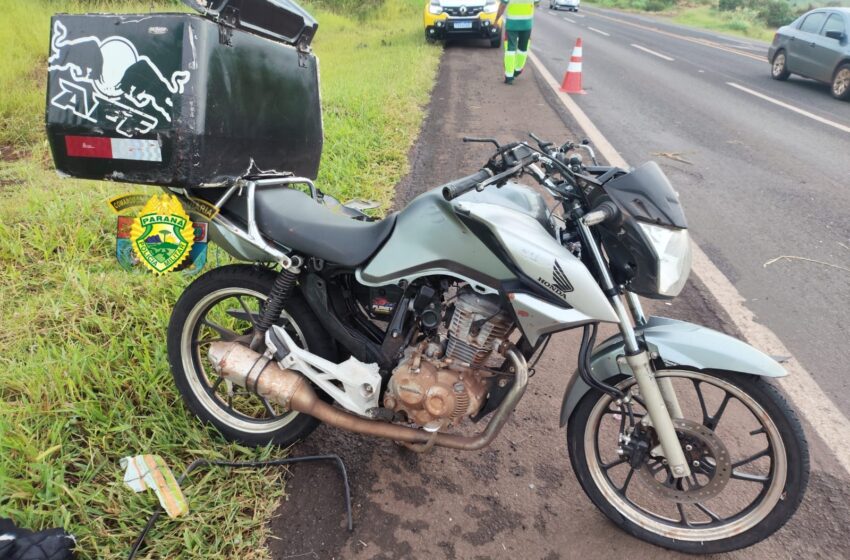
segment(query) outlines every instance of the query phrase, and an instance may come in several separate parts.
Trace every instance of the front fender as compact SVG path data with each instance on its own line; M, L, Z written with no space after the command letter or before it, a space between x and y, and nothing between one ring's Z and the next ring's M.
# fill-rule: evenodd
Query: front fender
M683 366L694 369L714 369L768 377L782 377L788 374L783 367L772 358L742 341L705 327L672 319L660 317L650 317L645 327L637 329L638 338L644 340L650 352L656 353L667 367ZM591 373L596 380L604 381L618 375L633 375L626 361L617 358L624 355L622 336L618 334L603 341L594 352L591 358ZM581 398L592 389L575 373L568 385L561 407L560 426L565 426Z

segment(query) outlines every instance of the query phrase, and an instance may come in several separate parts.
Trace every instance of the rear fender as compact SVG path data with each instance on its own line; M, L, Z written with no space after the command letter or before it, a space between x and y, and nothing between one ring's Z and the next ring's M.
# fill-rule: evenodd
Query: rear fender
M667 368L683 367L700 370L720 370L767 377L782 377L787 375L785 369L772 358L742 341L705 327L668 318L650 317L647 325L637 331L638 338L645 341L647 348L661 360ZM591 374L596 380L603 381L622 375L632 376L632 372L625 360L619 358L625 355L622 336L618 334L603 341L594 352L591 358ZM560 416L560 426L565 426L579 402L592 389L575 373L567 386L562 404Z

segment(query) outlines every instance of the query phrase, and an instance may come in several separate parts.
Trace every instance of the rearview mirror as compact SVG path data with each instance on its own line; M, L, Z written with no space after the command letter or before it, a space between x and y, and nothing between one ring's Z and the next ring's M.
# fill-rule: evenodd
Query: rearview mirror
M834 39L839 41L843 41L845 37L845 33L844 33L840 31L833 30L829 30L831 31L826 31L826 37Z

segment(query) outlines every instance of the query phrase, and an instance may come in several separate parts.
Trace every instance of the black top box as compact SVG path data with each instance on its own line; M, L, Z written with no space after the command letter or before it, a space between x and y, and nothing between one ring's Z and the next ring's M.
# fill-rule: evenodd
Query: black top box
M57 170L69 176L188 188L222 187L241 177L267 171L288 172L315 179L322 150L322 128L317 59L309 50L316 23L302 10L286 21L285 0L208 0L204 16L187 14L93 15L55 15L52 20L46 111L48 137ZM279 17L260 34L260 22L241 19L243 14L257 16L257 6L268 4Z

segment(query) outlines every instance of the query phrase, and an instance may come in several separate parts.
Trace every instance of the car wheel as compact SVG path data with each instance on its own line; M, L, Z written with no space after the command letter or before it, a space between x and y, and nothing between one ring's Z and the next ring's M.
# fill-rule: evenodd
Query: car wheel
M490 47L493 48L499 48L501 45L501 36L497 36L490 39Z
M831 87L831 93L836 99L843 100L850 100L850 63L844 63L837 68L834 74Z
M776 80L782 81L787 80L790 75L790 73L787 68L786 54L784 50L779 50L774 56L771 68L771 77Z

